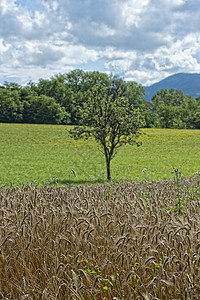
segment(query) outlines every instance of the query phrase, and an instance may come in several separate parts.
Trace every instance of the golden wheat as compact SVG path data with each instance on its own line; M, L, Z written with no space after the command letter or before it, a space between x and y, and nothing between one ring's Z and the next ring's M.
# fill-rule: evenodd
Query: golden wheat
M184 209L179 215L175 209L177 202L177 188L172 181L145 183L130 183L89 186L70 186L54 188L34 186L12 187L10 189L0 188L0 298L5 299L131 299L200 299L200 204L199 183L194 179L183 179L182 185L181 196L184 201Z

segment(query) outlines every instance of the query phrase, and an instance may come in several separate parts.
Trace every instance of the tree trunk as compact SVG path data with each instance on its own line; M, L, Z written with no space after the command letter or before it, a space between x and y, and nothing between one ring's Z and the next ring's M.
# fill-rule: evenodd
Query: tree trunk
M107 180L110 181L111 179L110 166L110 162L109 158L106 158L106 162L107 172Z
M104 151L106 162L107 176L107 180L109 181L111 180L110 165L111 158L108 148L106 147L106 143L104 143Z

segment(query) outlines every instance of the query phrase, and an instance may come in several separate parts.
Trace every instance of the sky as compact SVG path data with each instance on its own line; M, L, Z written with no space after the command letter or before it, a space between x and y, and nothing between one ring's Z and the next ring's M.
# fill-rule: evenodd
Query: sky
M85 71L100 71L108 74L113 73L128 81L135 81L145 86L150 85L175 73L200 73L200 0L0 0L0 84L5 81L18 83L23 85L30 81L38 82L39 78L47 79L54 75L67 73L75 69L81 69Z

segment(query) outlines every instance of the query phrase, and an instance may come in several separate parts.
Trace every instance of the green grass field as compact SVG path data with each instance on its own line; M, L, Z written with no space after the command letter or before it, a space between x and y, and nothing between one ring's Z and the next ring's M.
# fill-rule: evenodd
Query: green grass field
M56 182L59 185L64 185L68 183L75 184L81 184L93 182L103 182L106 178L104 157L94 140L84 141L75 141L68 137L69 126L53 125L2 124L0 124L0 154L1 158L0 167L0 185L19 185L34 182L41 184L52 184ZM144 134L141 138L143 144L141 147L133 146L125 146L118 151L118 153L111 163L111 174L115 179L124 178L131 181L172 179L171 171L175 168L179 168L184 176L193 177L195 172L200 171L200 130L148 129L143 129ZM72 168L77 173L75 178L72 172ZM142 172L145 167L147 172Z

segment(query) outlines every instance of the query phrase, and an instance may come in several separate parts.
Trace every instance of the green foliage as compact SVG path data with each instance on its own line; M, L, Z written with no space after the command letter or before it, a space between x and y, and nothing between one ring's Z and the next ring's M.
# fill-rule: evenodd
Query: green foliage
M81 111L91 94L92 89L97 85L101 85L108 89L106 93L114 98L120 95L126 99L130 110L132 106L136 109L139 109L145 121L145 127L150 128L154 127L163 128L194 129L200 129L200 97L194 99L190 96L184 95L182 91L171 89L160 90L152 97L152 104L145 99L145 91L142 85L135 82L127 82L118 76L111 74L109 77L107 74L98 72L87 72L77 69L68 73L55 75L49 79L39 79L38 83L29 82L25 87L23 87L13 82L4 82L4 88L0 88L0 108L1 116L0 122L22 122L35 122L33 117L27 110L30 103L38 101L38 105L32 105L40 109L40 106L47 106L47 102L45 96L52 98L53 100L49 101L49 106L47 110L50 111L49 118L43 116L38 112L35 118L38 123L65 124L80 125L82 116ZM52 110L52 101L59 105L56 109ZM44 105L41 105L41 97L43 97Z
M165 89L165 90L162 89L153 96L152 101L152 108L154 113L155 119L155 126L163 128L177 128L200 129L200 108L199 101L194 99L190 96L185 96L182 91L178 90L171 89L169 90Z
M3 88L0 88L0 122L20 122L22 119L23 105L20 100L19 93L17 90L11 90Z
M110 162L117 152L118 148L126 144L140 144L136 141L141 133L140 129L144 123L143 124L143 119L139 111L130 106L127 99L121 96L121 91L119 90L112 94L110 94L110 89L101 84L99 84L92 89L87 102L83 106L81 113L81 123L70 132L72 137L76 139L82 138L86 139L91 136L99 143L101 149L105 156L107 172L107 179L111 180L110 167Z
M66 124L78 124L80 120L80 110L85 102L87 102L88 97L88 93L95 84L103 83L109 86L109 79L107 75L102 73L96 72L84 72L81 70L75 70L68 73L56 75L48 80L40 79L38 84L36 87L33 83L28 83L32 90L36 91L38 95L45 95L49 97L54 98L57 103L64 107L66 111L70 117Z
M5 81L4 83L4 87L7 89L14 90L18 90L18 92L21 88L21 86L19 84L12 82Z
M26 123L45 124L59 124L63 122L64 119L67 124L67 119L69 116L66 112L64 108L62 107L57 103L56 103L55 99L44 95L40 95L42 96L34 96L24 103L23 121Z
M192 129L200 129L200 100L199 102L200 97L195 100L191 97L186 97L186 98L181 108L182 110L182 117L183 123L185 126L185 128Z
M95 71L93 72L84 72L81 70L74 70L64 75L65 79L65 83L66 87L72 91L74 96L74 105L72 109L71 116L71 124L73 124L78 125L81 119L81 110L86 102L88 101L88 97L91 90L95 85L102 84L109 86L110 82L109 78L106 74Z
M69 117L65 124L71 123L71 119L70 121L71 116L75 109L74 106L75 105L74 100L75 96L73 91L65 85L65 77L62 75L58 75L54 77L53 77L49 80L40 79L37 87L37 91L38 95L45 95L54 99L57 104L64 108L70 118Z
M110 290L114 285L113 282L109 279L107 278L108 276L102 274L102 271L100 266L96 265L91 261L85 260L81 260L83 261L79 261L80 268L79 270L79 274L76 276L82 278L82 273L86 273L90 275L88 276L94 277L95 280L99 279L98 280L101 282L103 286L102 289L108 291L106 290ZM93 295L93 296L95 300L95 295Z
M150 102L144 99L145 91L142 85L141 85L136 82L128 82L126 85L126 87L124 95L128 100L130 107L131 105L135 108L138 108L144 117L145 119L145 127L150 128L148 127L153 127L154 122L154 118Z

